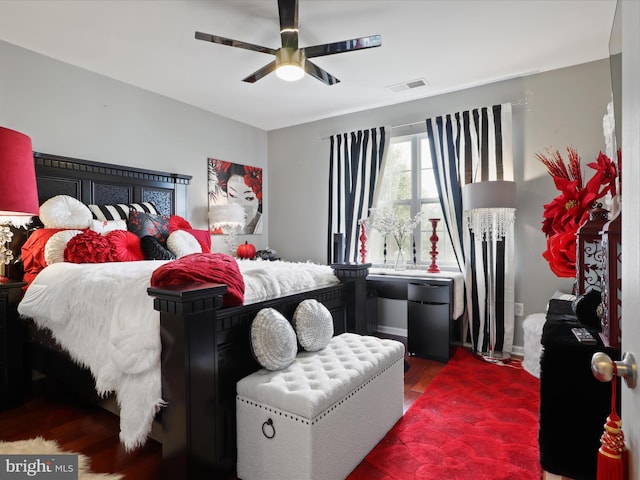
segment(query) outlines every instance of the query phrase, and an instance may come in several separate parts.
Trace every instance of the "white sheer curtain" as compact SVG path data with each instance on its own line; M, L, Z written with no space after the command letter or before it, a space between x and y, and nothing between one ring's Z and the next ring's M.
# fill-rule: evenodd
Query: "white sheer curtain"
M464 223L461 189L463 185L475 182L495 180L513 180L512 125L511 104L504 104L450 114L427 119L427 132L430 142L431 154L444 217L459 266L465 277L466 303L465 330L469 335L474 351L484 352L488 350L489 336L488 289L487 281L489 269L493 269L496 283L496 339L495 350L511 353L513 344L514 318L514 225L504 240L496 242L496 254L492 265L488 264L487 243L473 237Z

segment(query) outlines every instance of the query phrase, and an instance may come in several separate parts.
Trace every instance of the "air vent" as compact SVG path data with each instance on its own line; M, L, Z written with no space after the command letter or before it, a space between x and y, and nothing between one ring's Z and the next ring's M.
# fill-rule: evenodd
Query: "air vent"
M412 89L423 87L428 85L425 79L417 79L393 85L386 87L395 92L400 92Z

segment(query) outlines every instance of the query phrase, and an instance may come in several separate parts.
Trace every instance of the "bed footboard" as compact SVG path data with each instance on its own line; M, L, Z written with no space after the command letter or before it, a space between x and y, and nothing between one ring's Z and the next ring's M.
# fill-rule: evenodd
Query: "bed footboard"
M161 412L163 457L165 478L222 478L235 472L236 460L236 433L235 398L237 381L261 368L252 356L250 345L250 324L261 308L276 308L290 320L298 304L305 299L314 298L326 305L334 318L335 334L357 330L359 326L365 325L366 277L369 264L350 267L346 275L339 284L244 306L220 309L226 286L215 284L204 284L167 288L151 288L147 290L154 299L154 308L160 312L162 347L163 398L168 402Z

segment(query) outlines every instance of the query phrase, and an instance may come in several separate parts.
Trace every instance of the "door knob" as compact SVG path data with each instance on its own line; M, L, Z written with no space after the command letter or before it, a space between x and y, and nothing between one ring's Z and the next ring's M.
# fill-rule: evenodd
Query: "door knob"
M618 361L612 361L610 357L604 352L597 352L592 356L591 365L591 369L594 377L603 382L611 381L614 375L623 377L627 386L632 389L636 386L637 380L637 366L634 357L631 353L627 352L623 354L622 360Z

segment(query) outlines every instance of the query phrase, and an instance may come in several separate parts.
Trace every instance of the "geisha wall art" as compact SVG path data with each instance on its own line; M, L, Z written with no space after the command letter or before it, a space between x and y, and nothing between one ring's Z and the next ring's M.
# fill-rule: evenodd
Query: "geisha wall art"
M262 234L262 168L239 164L217 159L209 158L208 163L209 223L211 234Z

